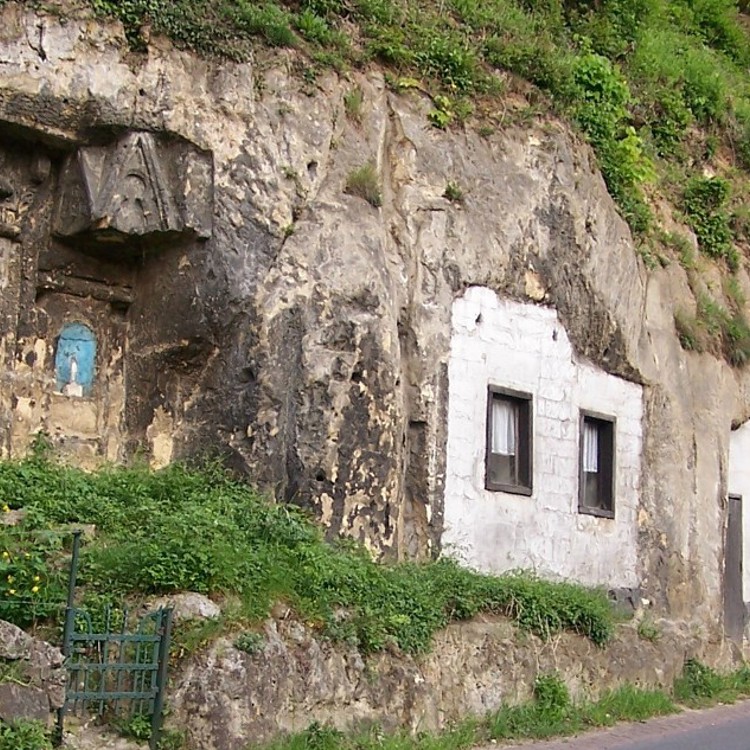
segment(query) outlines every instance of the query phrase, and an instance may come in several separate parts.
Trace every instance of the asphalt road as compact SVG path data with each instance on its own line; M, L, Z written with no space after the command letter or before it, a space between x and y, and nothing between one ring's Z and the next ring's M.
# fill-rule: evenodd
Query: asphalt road
M503 746L493 745L494 750L673 750L750 750L750 702L741 702L731 706L726 706L700 711L685 711L681 714L634 724L622 724L608 730L599 730L577 737L538 743L527 743Z

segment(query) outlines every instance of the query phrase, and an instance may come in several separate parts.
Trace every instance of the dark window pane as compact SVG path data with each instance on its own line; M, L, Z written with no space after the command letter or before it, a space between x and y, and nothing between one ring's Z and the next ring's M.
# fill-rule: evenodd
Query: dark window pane
M515 456L509 455L491 454L489 462L489 481L494 484L512 485L517 484L517 477Z
M597 473L583 472L583 505L590 508L602 508L600 494L600 475Z
M614 515L613 483L614 479L614 422L609 419L583 415L581 422L579 509L584 510L601 511L606 515Z
M488 396L486 444L486 488L492 490L523 494L531 494L532 454L532 412L530 395L490 386Z

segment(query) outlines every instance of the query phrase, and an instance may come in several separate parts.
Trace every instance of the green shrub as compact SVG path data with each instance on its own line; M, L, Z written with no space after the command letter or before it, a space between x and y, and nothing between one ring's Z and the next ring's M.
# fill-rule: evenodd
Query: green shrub
M738 263L738 255L734 246L729 214L725 208L729 196L730 186L726 180L715 177L710 178L694 177L686 185L683 197L683 207L688 220L695 232L701 250L711 257L725 258L731 267L736 267Z
M318 15L310 8L306 8L297 18L295 22L296 27L305 39L323 45L331 42L333 38L333 33L325 19Z
M722 688L722 679L714 670L697 660L689 658L685 663L682 675L675 680L674 692L677 699L684 702L691 702L697 699L716 697Z
M452 202L461 203L464 199L464 194L463 190L457 182L453 181L449 181L446 185L445 189L443 193L443 197Z
M568 710L571 704L570 696L566 685L557 674L541 674L536 677L534 684L533 691L534 698L540 709L546 713L562 715Z
M604 177L613 196L619 203L627 220L636 232L647 231L651 221L650 213L644 202L639 186L653 175L653 166L644 151L642 140L630 124L627 106L631 99L631 93L623 76L606 58L595 54L584 54L576 60L573 70L571 94L573 116L596 150Z
M706 349L703 341L703 335L700 324L696 317L691 316L683 310L678 309L674 316L675 329L682 348L689 351L703 352Z
M344 103L344 106L347 116L357 123L361 123L362 114L362 110L364 102L364 95L362 89L357 86L345 94L343 99Z
M413 58L416 65L424 76L437 79L449 89L461 92L469 91L477 86L477 64L474 54L468 47L466 42L455 36L437 29L426 29L419 42Z

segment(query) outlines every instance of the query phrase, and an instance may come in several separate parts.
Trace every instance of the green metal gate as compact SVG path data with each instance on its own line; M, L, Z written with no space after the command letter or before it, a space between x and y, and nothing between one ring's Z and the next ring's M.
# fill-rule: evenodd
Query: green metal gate
M80 540L76 534L73 547L73 556L63 639L63 650L67 672L65 704L58 712L58 737L62 739L65 714L70 713L95 713L101 716L126 720L136 716L150 717L150 749L156 750L161 734L172 619L172 609L160 609L140 617L130 616L127 610L106 609L95 626L88 611L73 606Z

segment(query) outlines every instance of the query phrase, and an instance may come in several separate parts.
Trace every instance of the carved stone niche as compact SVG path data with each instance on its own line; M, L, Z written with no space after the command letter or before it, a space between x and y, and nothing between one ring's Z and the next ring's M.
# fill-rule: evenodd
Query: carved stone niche
M122 253L136 253L144 248L164 246L197 239L207 240L212 234L213 200L213 164L211 155L183 141L168 141L148 132L129 132L108 146L81 147L66 160L62 170L53 226L55 234L62 240L75 242L78 247Z

